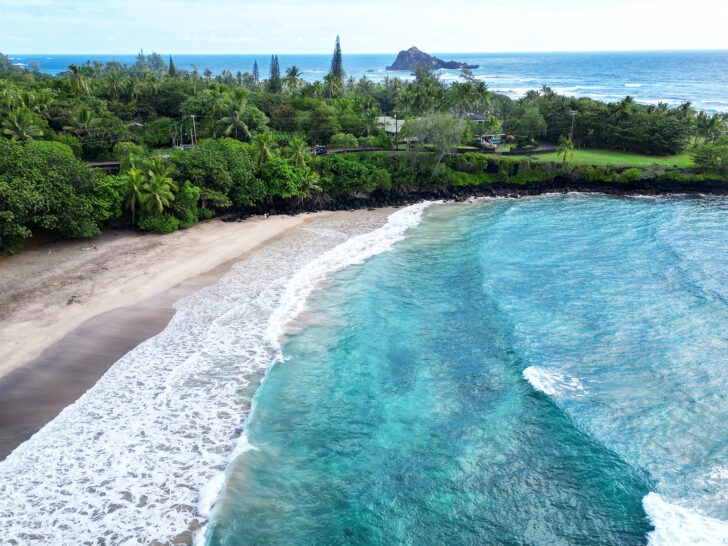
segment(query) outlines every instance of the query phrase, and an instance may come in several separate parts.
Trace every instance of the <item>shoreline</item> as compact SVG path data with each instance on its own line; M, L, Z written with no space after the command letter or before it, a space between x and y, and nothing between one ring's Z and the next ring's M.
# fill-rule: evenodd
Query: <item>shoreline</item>
M174 241L161 235L106 234L87 241L58 242L59 251L66 254L59 263L51 265L62 270L54 275L48 272L40 277L40 284L56 287L58 275L71 292L90 291L88 297L79 302L69 299L65 305L52 305L42 309L44 291L25 293L21 279L3 278L1 287L11 286L0 299L4 308L0 322L0 429L0 461L96 383L116 361L133 348L162 331L175 314L174 303L218 281L236 263L301 226L331 213L324 213L268 218L256 218L234 223L209 220L178 234ZM134 272L122 271L121 284L146 284L145 288L121 293L113 285L120 277L109 272L125 258L131 257L131 267L159 253L158 245L166 243L168 253L154 265ZM86 267L88 252L99 252L109 262L98 271L101 278L82 278L77 286L72 285L73 266ZM45 259L57 247L51 246L13 256L21 259L14 264L15 275L32 272L35 262ZM176 271L155 281L151 280L171 264ZM221 235L229 241L217 247ZM67 297L61 288L55 299ZM4 261L0 269L13 262Z

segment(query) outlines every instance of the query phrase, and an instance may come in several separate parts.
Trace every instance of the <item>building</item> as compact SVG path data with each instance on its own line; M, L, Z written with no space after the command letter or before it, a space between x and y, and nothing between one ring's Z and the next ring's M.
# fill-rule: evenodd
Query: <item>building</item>
M387 136L395 138L401 132L404 125L404 121L400 119L393 117L386 116L382 116L377 118L377 122L378 126L384 130Z
M487 121L488 117L478 114L470 113L466 113L461 116L463 120L471 122L475 124L481 125Z

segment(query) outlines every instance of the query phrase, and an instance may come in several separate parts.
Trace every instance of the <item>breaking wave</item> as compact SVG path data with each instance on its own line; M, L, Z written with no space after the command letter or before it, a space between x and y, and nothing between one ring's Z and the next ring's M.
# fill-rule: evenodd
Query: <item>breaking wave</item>
M143 543L190 538L205 522L224 483L224 470L232 457L252 448L241 435L253 394L245 390L281 355L279 340L286 323L302 311L307 296L325 276L387 250L404 237L406 230L418 224L427 202L400 209L388 217L377 213L358 213L319 220L262 249L236 265L218 283L176 303L177 312L165 330L127 353L86 393L0 463L0 536L9 542L58 544Z

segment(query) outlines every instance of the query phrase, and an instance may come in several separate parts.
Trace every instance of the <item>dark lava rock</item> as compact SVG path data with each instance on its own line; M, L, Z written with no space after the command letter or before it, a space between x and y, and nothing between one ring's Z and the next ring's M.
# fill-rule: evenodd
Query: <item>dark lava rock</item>
M477 65L469 65L465 63L453 61L444 61L421 51L414 46L409 49L400 51L394 63L386 68L386 70L403 70L412 71L418 66L429 66L433 69L474 69L480 67Z

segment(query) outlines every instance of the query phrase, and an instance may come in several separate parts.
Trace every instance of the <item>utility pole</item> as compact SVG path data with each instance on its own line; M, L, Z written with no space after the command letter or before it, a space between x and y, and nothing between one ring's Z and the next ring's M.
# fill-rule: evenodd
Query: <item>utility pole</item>
M192 141L192 145L196 147L197 141L195 118L196 117L193 113L193 115L191 115L193 126Z
M575 118L578 112L576 111L571 111L570 114L572 117L572 121L571 130L569 135L569 139L573 144L573 138L575 127Z
M398 150L398 117L396 112L394 112L395 122L395 149Z

